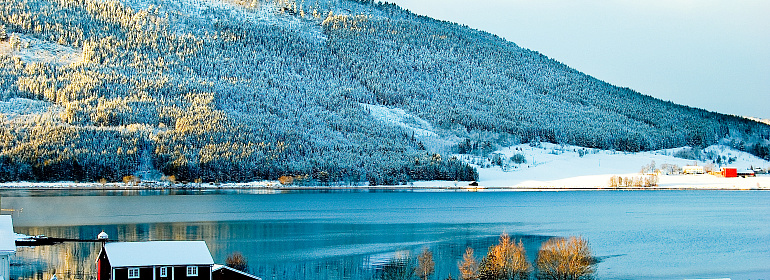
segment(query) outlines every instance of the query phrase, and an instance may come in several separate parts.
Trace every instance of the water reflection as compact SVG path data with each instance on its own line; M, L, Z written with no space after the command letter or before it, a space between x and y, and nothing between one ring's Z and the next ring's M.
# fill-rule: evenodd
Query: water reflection
M766 243L770 236L770 192L676 191L620 192L616 191L598 192L437 193L293 192L277 195L257 195L236 191L164 194L157 191L108 192L30 191L0 190L2 209L19 209L12 213L16 232L28 234L43 234L54 237L93 239L102 229L120 241L172 240L206 240L217 263L223 263L227 255L235 251L242 252L248 259L252 272L266 279L371 279L373 268L399 254L416 253L427 245L434 252L437 264L435 277L458 276L457 263L468 246L472 246L481 257L503 231L516 239L522 238L530 261L534 260L539 246L547 237L579 235L586 237L602 262L597 268L597 279L669 279L704 278L767 279L770 250ZM21 249L14 260L13 270L20 279L49 279L55 269L59 279L91 279L96 249L87 244L68 243L54 246Z
M479 235L473 228L479 225L410 224L360 224L306 223L295 221L279 221L275 222L225 222L167 223L85 226L47 227L17 227L16 231L23 234L84 239L92 239L103 230L113 239L125 241L180 240L205 240L216 263L223 263L227 256L234 252L240 252L246 257L251 272L265 279L371 279L374 275L376 268L395 256L396 252L415 253L427 246L433 251L436 264L436 275L443 277L450 274L457 275L457 263L461 258L467 246L483 254L490 245L497 241L497 234ZM65 243L56 245L21 248L15 257L12 272L16 279L49 280L54 272L59 279L95 279L95 261L101 245L97 243ZM517 240L521 239L528 252L534 252L547 237L539 236L513 236Z

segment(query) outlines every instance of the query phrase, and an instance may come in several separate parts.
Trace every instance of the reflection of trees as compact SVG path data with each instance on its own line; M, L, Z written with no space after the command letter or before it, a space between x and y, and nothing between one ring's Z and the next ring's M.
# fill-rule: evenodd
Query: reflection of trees
M66 243L48 246L26 247L20 247L14 259L21 264L17 279L49 280L55 272L58 279L95 279L95 265L94 261L98 255L101 244L84 242L82 243ZM86 238L95 239L97 232L90 236L86 235L88 232L78 228L66 228L62 227L48 228L33 228L14 228L17 232L29 235L44 235L54 237L61 237L82 239Z
M274 251L285 252L305 252L312 246L325 246L313 240L305 240L303 235L296 240L301 242L285 242L294 235L328 231L328 226L321 224L269 223L225 223L169 223L66 227L16 227L15 231L22 234L79 239L95 239L96 235L103 230L109 234L111 240L124 242L166 240L205 240L216 263L224 263L227 255L235 251L242 251L248 260L251 272L265 279L309 279L313 278L346 279L357 278L361 275L368 277L372 274L365 264L367 258L360 256L289 261L286 256L275 255ZM79 243L69 242L56 245L20 248L13 262L22 264L14 267L14 274L18 280L49 280L55 272L58 279L95 279L95 261L101 248L99 243ZM326 240L324 244L342 243L343 240ZM270 260L276 256L279 260ZM328 277L319 277L320 273ZM281 242L284 246L276 247Z
M205 240L216 263L224 263L228 255L234 252L241 252L247 260L250 272L265 279L369 279L377 277L378 273L389 260L403 258L405 254L390 255L385 247L414 253L409 271L414 275L417 257L425 241L454 238L431 247L435 269L434 277L442 279L448 275L462 275L464 279L473 279L459 273L458 264L469 246L484 257L491 248L502 260L519 252L517 259L535 259L535 255L523 256L524 251L535 254L548 238L540 236L512 236L502 245L497 237L486 237L464 236L462 232L439 233L429 226L422 224L368 224L300 223L289 221L276 221L170 223L59 227L16 227L16 232L29 235L42 235L65 238L92 239L103 230L109 234L111 240L125 241L180 240ZM98 243L65 243L57 245L21 249L14 259L13 273L20 280L49 280L55 269L57 278L64 280L86 279L90 280L95 277L95 260L100 248ZM391 270L394 274L399 272L396 260ZM379 253L389 257L385 261Z
M49 280L55 272L58 279L95 279L96 275L95 262L102 244L89 242L67 242L50 246L22 247L16 255L16 260L21 263L17 279L26 279ZM131 225L105 226L55 227L15 227L16 232L29 235L44 235L52 237L57 237L77 239L95 239L97 234L103 230L109 234L111 239L122 241L173 240L204 240L203 235L199 233L204 231L195 226L186 226L182 224L135 224ZM208 228L206 232L216 232L214 228Z
M377 279L384 280L391 280L410 279L415 277L415 267L414 260L408 255L398 255L391 259L386 263L377 269Z

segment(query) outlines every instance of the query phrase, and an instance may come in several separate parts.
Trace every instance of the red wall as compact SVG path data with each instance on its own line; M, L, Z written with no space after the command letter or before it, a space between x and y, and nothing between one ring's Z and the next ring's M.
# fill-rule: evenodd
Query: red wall
M728 178L733 178L737 177L737 168L724 168L723 167L722 172L723 177Z

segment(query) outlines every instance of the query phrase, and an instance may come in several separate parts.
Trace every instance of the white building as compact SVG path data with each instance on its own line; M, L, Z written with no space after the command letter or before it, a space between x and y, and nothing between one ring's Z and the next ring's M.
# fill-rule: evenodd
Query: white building
M683 174L704 174L705 172L705 171L704 167L700 166L684 166L683 169Z
M10 215L0 215L0 280L8 280L10 272L10 257L15 255L16 249L15 239L15 235L13 231L13 226L12 219Z

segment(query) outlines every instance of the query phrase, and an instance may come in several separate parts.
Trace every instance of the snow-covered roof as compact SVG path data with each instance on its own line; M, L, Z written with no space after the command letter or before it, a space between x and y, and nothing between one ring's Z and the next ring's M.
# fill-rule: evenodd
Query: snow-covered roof
M214 264L212 271L213 272L220 271L218 270L225 269L254 279L258 279L261 280L261 278L244 272L230 267L224 265Z
M123 242L109 243L105 244L105 250L111 266L116 267L151 266L154 265L214 265L213 259L207 246L205 241L152 241L150 242Z
M10 215L0 215L0 254L6 255L15 253L16 247L15 241L16 237L13 231L13 226L12 219Z

